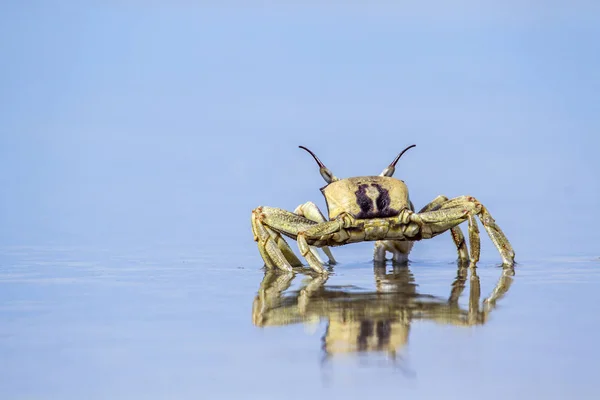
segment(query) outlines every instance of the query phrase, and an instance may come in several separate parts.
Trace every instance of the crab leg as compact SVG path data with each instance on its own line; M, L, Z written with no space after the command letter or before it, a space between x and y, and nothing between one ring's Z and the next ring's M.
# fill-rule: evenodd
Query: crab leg
M291 265L293 267L298 267L303 266L301 262L288 244L279 233L275 231L268 227L265 227L271 236L275 241L280 250Z
M383 240L375 242L374 251L374 260L380 262L385 262L385 252L388 251L393 254L393 260L397 262L406 262L408 259L408 255L412 248L414 242L408 241ZM450 229L453 240L457 248L458 254L458 259L460 262L467 261L469 258L468 250L464 236L459 226L456 226ZM444 203L448 203L448 199L446 196L440 195L422 208L419 212L420 213L437 210L444 207Z
M449 200L443 204L441 208L435 211L428 211L421 213L416 213L411 215L411 220L421 225L422 237L432 237L452 228L467 220L469 221L469 235L471 243L471 254L470 258L472 263L476 263L479 259L479 232L473 216L477 215L500 254L505 265L514 265L514 251L508 240L491 215L483 205L473 197L467 196L462 196Z
M318 223L322 223L327 221L326 219L315 203L309 201L297 207L294 211L296 214ZM321 248L328 258L330 264L336 264L337 262L328 246L324 246ZM313 253L319 259L315 246L310 246Z
M471 249L470 254L470 263L474 266L479 261L480 253L480 237L478 225L476 220L473 215L468 215L468 222L469 240Z
M316 258L310 250L307 239L317 239L323 236L327 236L339 232L343 229L343 221L336 219L337 220L328 221L311 227L308 229L297 233L297 240L302 256L305 257L308 262L310 267L318 273L325 274L327 270L323 269L323 265L318 258Z
M463 207L451 207L412 215L410 219L418 220L419 218L424 222L423 231L425 232L430 231L424 235L435 236L452 228L467 220L469 223L469 239L471 248L470 263L474 267L479 259L480 239L479 232L476 221L472 214L477 212L469 211Z
M451 228L453 239L455 236L455 230L458 229L460 238L454 241L459 246L458 241L462 240L462 244L464 244L464 251L461 255L461 248L459 248L459 257L461 261L465 261L469 260L473 264L479 261L480 251L480 239L478 226L476 220L473 216L469 216L467 219L469 223L469 240L471 244L471 250L469 254L462 232L458 226ZM462 198L456 198L449 201L446 197L446 202L435 209L436 210L452 209L453 208L462 207L460 202ZM435 211L433 210L426 210L429 211ZM439 197L445 197L444 195Z
M285 242L282 237L279 243L273 236L280 233L297 240L301 254L305 258L312 269L320 273L326 273L321 260L310 249L306 237L312 238L316 235L318 237L339 230L340 222L336 220L318 224L311 220L288 211L271 207L259 207L252 212L252 224L259 250L268 268L276 267L290 272L295 261L285 257L287 253L280 248ZM336 227L332 231L331 227Z
M302 266L301 262L295 255L289 246L277 231L275 231L260 221L260 208L253 211L251 219L255 241L257 241L258 248L267 268L279 268L286 271L292 271L292 266Z
M386 261L386 256L385 258L386 251L392 253L392 261L399 263L404 263L408 261L408 256L414 244L414 241L386 240L375 241L374 250L374 261L382 263Z
M468 251L465 239L462 231L459 226L454 226L456 227L451 228L451 235L455 244L457 248L459 261L465 261L469 258ZM419 213L430 211L434 211L445 207L445 203L449 202L447 196L439 195L431 202L422 208Z
M273 240L268 233L257 221L254 210L251 217L251 223L254 239L257 243L259 252L264 262L266 267L270 269L277 268L268 253L266 249L266 244L269 239Z

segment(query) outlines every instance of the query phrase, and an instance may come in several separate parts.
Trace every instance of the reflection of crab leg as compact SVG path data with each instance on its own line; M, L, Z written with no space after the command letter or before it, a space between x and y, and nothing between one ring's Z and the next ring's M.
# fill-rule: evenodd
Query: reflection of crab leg
M476 272L476 269L471 269L470 287L468 313L468 319L469 325L473 325L483 323L484 315L480 311L479 300L480 302L481 292L480 279Z
M255 325L262 325L264 321L264 315L271 309L276 308L280 305L281 299L281 294L290 287L294 276L294 274L289 272L282 272L271 269L266 271L265 275L253 303L252 312L252 320Z
M311 296L318 292L324 285L328 279L328 275L319 274L311 279L309 283L304 286L299 292L298 299L298 307L300 314L305 314Z
M468 263L459 262L457 276L453 283L450 296L448 300L448 304L459 308L459 298L465 288L469 270L471 273L470 284L468 321L470 325L485 323L488 315L495 307L496 301L504 296L509 289L513 281L514 272L514 266L504 266L502 274L491 294L483 302L483 310L480 310L479 302L481 297L480 280L476 273L476 269L468 268Z
M466 280L468 276L468 263L459 261L458 266L457 275L452 285L452 288L448 302L450 304L458 307L459 298L464 290L466 284Z
M327 221L323 214L319 209L317 205L309 201L297 207L294 211L296 214L318 223L322 223ZM320 247L328 258L330 264L335 264L337 263L329 247L327 246ZM318 254L314 246L310 246L311 250L312 250L315 257L319 258Z
M471 262L476 263L479 258L479 234L477 226L473 217L477 215L483 224L490 238L500 253L505 265L514 265L514 252L510 244L501 229L496 225L495 221L485 207L473 197L466 196L462 196L446 201L439 210L420 213L411 215L411 220L421 225L423 233L434 236L452 228L467 220L469 221L469 234L471 243Z
M458 265L457 277L453 283L451 293L447 304L460 309L458 301L465 287L469 271L471 271L470 286L468 305L467 326L482 324L485 322L485 314L481 312L479 303L481 295L481 291L480 280L476 273L476 269L468 268L468 264L464 262L459 262Z
M397 262L404 262L408 260L408 255L414 243L415 242L409 241L380 240L376 242L374 248L374 261L385 262L385 252L388 251L393 254L393 260ZM450 229L453 240L457 248L459 261L465 261L469 259L467 247L462 231L458 225ZM440 195L422 208L419 212L435 211L441 208L444 208L444 203L448 202L448 197Z
M514 266L504 268L501 276L496 286L493 291L488 298L484 300L484 303L488 312L495 308L496 301L504 296L512 284L515 271L514 270Z

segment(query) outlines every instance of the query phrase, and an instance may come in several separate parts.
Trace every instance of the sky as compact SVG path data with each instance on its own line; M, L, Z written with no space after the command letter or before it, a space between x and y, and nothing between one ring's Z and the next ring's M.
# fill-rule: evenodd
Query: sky
M92 246L220 243L227 246L252 246L249 212L259 204L291 209L310 199L325 207L319 189L324 184L312 159L296 146L308 146L338 177L377 174L407 145L418 144L401 159L395 176L406 181L417 208L442 193L449 197L471 194L487 206L520 254L538 257L548 254L595 254L600 198L598 147L600 75L600 13L594 2L533 2L460 2L451 7L440 1L419 5L355 2L272 4L268 2L235 3L147 2L4 2L0 7L0 146L0 243L8 245L85 245Z

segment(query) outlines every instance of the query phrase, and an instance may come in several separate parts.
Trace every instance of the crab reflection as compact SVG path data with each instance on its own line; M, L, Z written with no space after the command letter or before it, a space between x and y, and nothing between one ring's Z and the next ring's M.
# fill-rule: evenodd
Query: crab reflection
M393 356L406 345L412 321L424 320L459 326L472 326L485 324L490 313L495 307L496 303L509 289L513 279L514 271L513 267L503 268L501 276L490 296L481 302L480 281L475 269L469 268L467 263L459 265L447 299L418 292L413 275L408 266L395 266L391 271L387 271L385 265L374 266L375 291L364 291L355 287L325 286L328 277L319 275L307 276L299 290L286 292L296 275L269 269L265 275L253 304L252 316L253 324L258 327L277 326L301 323L316 323L323 319L327 320L327 329L322 338L323 350L327 356L343 353L370 352L374 351L385 352ZM466 287L469 279L469 300L466 306L459 305L459 298Z

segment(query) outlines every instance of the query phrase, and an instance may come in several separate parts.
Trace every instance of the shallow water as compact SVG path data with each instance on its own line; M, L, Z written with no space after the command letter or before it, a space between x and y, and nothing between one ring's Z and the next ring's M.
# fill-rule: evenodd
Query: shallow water
M595 290L600 283L600 259L584 258L521 261L512 272L486 262L473 271L451 262L451 255L433 260L412 259L409 266L373 265L361 250L345 250L328 280L301 273L294 275L265 273L250 246L224 260L200 250L187 248L120 250L85 248L19 247L3 248L0 268L0 358L0 390L6 399L147 398L324 398L329 396L353 398L376 395L409 396L413 398L568 398L591 399L600 395L600 384L596 378L600 352L594 332L600 327L595 305L600 297Z

